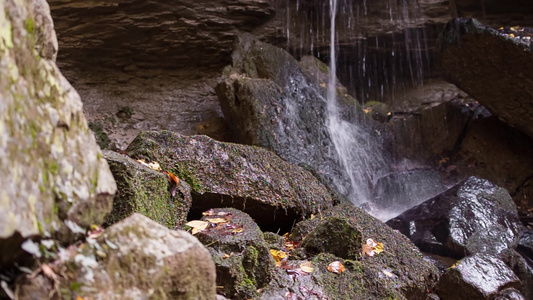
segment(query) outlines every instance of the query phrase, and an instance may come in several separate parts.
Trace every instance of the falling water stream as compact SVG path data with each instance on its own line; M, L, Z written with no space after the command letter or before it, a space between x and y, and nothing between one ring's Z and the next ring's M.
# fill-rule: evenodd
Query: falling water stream
M382 206L377 210L370 212L381 219L385 220L398 214L404 210L429 198L440 191L439 178L430 173L420 173L412 180L402 175L395 177L391 167L393 163L389 153L385 151L378 137L380 131L370 132L363 119L349 121L343 118L338 104L338 58L337 51L340 44L337 34L338 21L349 30L357 31L357 16L361 14L360 7L341 0L329 0L329 3L313 2L316 7L328 10L328 17L317 15L317 10L309 13L309 24L302 22L296 34L290 33L290 14L287 10L287 37L289 45L293 36L300 36L299 50L307 46L311 53L321 57L320 51L325 52L329 55L329 76L327 86L327 109L326 126L334 149L327 156L337 161L347 178L334 178L335 183L341 194L345 195L356 206L366 203L373 203L377 200L381 201ZM397 75L403 72L406 78L414 84L420 84L423 76L423 57L420 51L413 51L416 47L420 48L423 31L405 29L405 44L403 60L409 62L403 67L394 60L401 54L393 49L390 62L380 62L378 57L369 57L365 51L357 53L352 61L344 59L343 71L352 70L352 65L346 65L346 62L358 65L359 75L352 78L357 89L353 93L360 96L363 103L371 96L369 91L378 86L378 92L383 99L384 85L392 94L397 88ZM393 20L393 2L389 1L391 24L397 24L399 20L413 18L407 7L395 7L398 20ZM329 39L329 50L315 48L316 44L326 44L324 40ZM362 14L366 14L368 8L365 0ZM374 47L380 47L380 40L376 37ZM300 4L297 0L296 10L300 9ZM329 22L329 30L324 28ZM320 26L312 25L318 21ZM415 35L416 39L412 39L411 35ZM329 37L324 34L329 31ZM345 183L348 178L349 186ZM342 20L337 19L342 15Z

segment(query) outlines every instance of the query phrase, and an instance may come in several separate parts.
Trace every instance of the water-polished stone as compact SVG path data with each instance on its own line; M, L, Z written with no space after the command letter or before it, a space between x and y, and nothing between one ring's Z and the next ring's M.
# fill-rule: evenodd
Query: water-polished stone
M472 254L480 252L488 252L496 255L506 249L515 247L522 227L519 221L515 204L506 190L493 184L486 180L475 177L471 177L447 191L403 213L386 223L408 236L419 247L423 250L431 253L459 258L463 257L467 254Z
M491 299L501 290L508 288L515 288L519 286L520 282L517 276L500 260L493 256L486 254L479 253L462 260L453 267L448 270L441 278L437 286L437 294L444 300L460 300L464 299L473 300Z

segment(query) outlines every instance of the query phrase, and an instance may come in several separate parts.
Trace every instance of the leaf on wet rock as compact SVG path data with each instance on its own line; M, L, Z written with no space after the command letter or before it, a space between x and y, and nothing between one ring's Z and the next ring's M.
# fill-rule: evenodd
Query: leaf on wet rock
M366 243L362 247L363 256L366 255L372 257L376 254L378 254L384 251L384 247L382 243L376 243L373 239L369 238Z
M276 267L280 267L281 266L281 262L286 260L288 258L288 254L286 252L279 250L274 249L270 249L270 252L274 259L276 263Z
M177 186L179 183L179 178L172 173L170 172L163 172L168 175L169 181L174 182Z
M328 269L330 272L337 273L337 274L341 273L345 271L345 268L343 264L339 261L334 261L328 265Z
M146 163L145 159L139 159L135 161L139 162L138 163L142 164L142 165L157 171L162 171L161 167L160 167L159 163L155 162Z
M202 230L206 229L209 224L210 223L206 221L194 220L184 224L187 226L191 227L192 229L192 233L193 235L197 233L202 231Z
M299 265L301 269L302 270L307 273L312 273L314 270L313 266L312 268L312 263L309 261L305 261L307 262L302 263Z
M207 219L208 222L215 224L224 223L228 223L229 221L228 219L224 218L214 218L212 219Z
M22 243L21 248L25 251L37 257L41 257L41 254L39 244L36 243L29 239Z

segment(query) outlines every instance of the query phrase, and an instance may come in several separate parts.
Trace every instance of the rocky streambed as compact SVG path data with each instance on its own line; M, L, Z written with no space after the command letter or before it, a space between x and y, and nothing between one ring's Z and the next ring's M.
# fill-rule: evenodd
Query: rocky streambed
M357 123L373 142L366 151L391 154L369 165L366 189L372 200L359 207L349 203L345 188L349 177L334 151L333 132L326 130L327 84L330 70L317 53L306 53L298 46L308 42L306 34L291 40L285 49L278 47L292 30L280 32L291 13L311 23L311 12L328 8L322 3L307 1L297 8L260 0L195 3L180 0L174 3L121 1L106 3L32 0L0 2L0 99L0 157L2 190L0 194L0 299L491 299L533 299L533 254L531 208L532 149L527 71L531 53L526 27L491 29L472 19L455 19L444 25L454 15L445 2L423 2L420 18L394 27L390 18L378 14L386 3L378 1L369 9L360 32L341 32L339 44L354 43L362 34L382 35L385 27L405 32L428 23L443 25L440 51L445 78L463 90L434 77L425 86L408 88L397 95L401 101L357 101L349 86L334 86L343 122ZM385 223L372 216L387 209L397 213ZM467 2L454 6L455 13L472 11ZM69 81L77 88L85 102L84 114L80 97ZM86 22L101 14L101 23ZM513 58L501 63L499 54ZM509 87L519 78L519 89ZM189 103L185 111L180 110L180 103ZM143 39L130 40L132 32Z

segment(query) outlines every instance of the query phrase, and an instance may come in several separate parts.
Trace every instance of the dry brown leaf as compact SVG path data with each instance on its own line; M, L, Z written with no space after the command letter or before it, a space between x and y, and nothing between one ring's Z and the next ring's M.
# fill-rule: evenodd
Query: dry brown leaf
M337 273L337 274L341 273L345 271L345 267L343 265L340 261L334 261L328 265L328 269L330 272Z
M210 223L206 221L194 220L184 224L187 226L191 227L192 229L192 233L193 235L197 233L202 231L202 230L206 229L209 224Z
M243 228L241 227L239 228L237 228L230 230L235 233L239 233L243 231Z
M307 273L312 273L314 271L314 267L313 269L311 261L307 261L303 263L302 263L299 265L301 269L302 270Z

